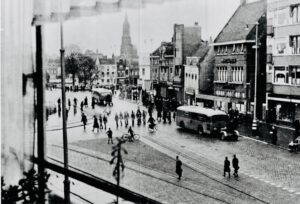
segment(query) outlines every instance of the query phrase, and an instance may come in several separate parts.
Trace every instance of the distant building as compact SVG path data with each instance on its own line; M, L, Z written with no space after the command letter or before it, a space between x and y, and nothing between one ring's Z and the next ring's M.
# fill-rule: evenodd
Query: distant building
M150 56L150 62L151 78L153 85L153 87L156 91L156 95L165 98L165 99L170 98L170 99L174 98L180 103L184 102L183 96L184 90L184 65L186 61L186 57L189 56L197 50L202 41L201 38L201 28L196 22L194 26L186 27L180 23L180 25L176 24L174 26L174 31L173 36L171 42L162 42L159 48L156 49Z
M191 105L195 105L197 103L202 105L200 106L204 106L204 102L199 95L201 93L205 93L207 94L212 93L213 87L213 75L214 55L213 48L209 48L208 42L204 42L200 44L200 45L197 51L190 56L187 57L186 62L184 66L184 94L185 104ZM210 107L212 103L205 103L205 107Z
M150 66L149 55L145 56L140 56L139 69L139 74L138 85L142 87L143 90L149 91L151 88L150 68Z
M119 73L117 82L119 85L132 85L136 86L138 81L139 75L139 73L138 56L136 47L132 44L131 40L130 31L130 26L128 20L127 14L126 14L123 26L122 42L120 52L120 59L118 65L118 73Z
M214 77L214 96L202 94L201 98L205 100L210 100L214 102L214 106L227 112L230 109L237 109L240 113L247 114L252 114L253 110L254 92L255 82L254 84L255 62L255 49L253 49L253 45L255 45L255 36L256 28L255 23L258 22L258 41L260 44L258 51L258 63L257 86L257 115L261 119L262 105L265 101L265 82L266 38L266 15L267 5L265 0L260 1L251 2L241 1L241 4L216 38L213 44L214 50L216 54L215 58Z
M268 119L271 121L279 121L291 123L296 120L300 120L300 23L300 0L282 0L272 1L268 0L268 10L267 31L268 35L267 40L267 64L266 68L267 72L267 97L266 95L268 114Z
M119 59L118 63L117 61L117 89L118 89L123 86L129 85L129 79L128 81L129 73L129 67L128 69L126 60L122 59Z
M127 14L126 14L123 26L122 42L120 52L121 58L125 59L130 63L133 61L138 61L138 56L136 47L132 44L131 40L130 31L130 26L128 21L128 17Z
M49 74L50 78L50 80L56 79L60 77L61 75L61 63L59 58L55 59L50 58L50 60L49 58L45 64L45 69L48 74Z
M114 56L111 57L113 58L107 58L97 59L96 62L96 66L98 70L98 75L97 80L93 83L96 84L98 86L102 87L106 87L108 88L116 85L117 81L117 65L115 61Z

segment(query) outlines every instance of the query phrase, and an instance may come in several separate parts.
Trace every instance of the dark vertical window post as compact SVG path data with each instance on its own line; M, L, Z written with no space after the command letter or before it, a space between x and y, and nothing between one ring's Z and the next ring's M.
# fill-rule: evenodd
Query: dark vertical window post
M46 185L44 180L45 168L45 119L44 92L45 88L43 68L43 52L42 48L43 46L42 41L43 35L42 30L42 26L37 24L36 29L36 76L37 98L37 131L38 161L38 172L40 176L39 177L38 181L39 189L38 193L39 199L39 203L44 204L45 202L45 185Z

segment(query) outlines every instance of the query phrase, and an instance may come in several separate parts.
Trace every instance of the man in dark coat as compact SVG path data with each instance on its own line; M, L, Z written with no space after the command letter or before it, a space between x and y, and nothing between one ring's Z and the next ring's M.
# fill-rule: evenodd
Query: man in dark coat
M272 142L273 145L277 145L277 130L275 126L272 126L272 127L270 131Z
M178 175L178 179L180 182L181 179L183 170L182 169L182 163L180 159L179 160L179 156L176 156L176 174Z
M82 114L81 122L83 123L84 129L85 130L86 129L87 119L86 115L83 113Z
M235 156L237 155L233 155L232 164L232 165L234 169L234 173L232 174L236 177L238 177L239 163L239 161L237 157Z
M228 172L229 176L230 179L230 160L229 162L228 157L225 157L224 166L224 172L223 176L225 177L226 176L226 172Z
M110 144L110 141L112 145L113 144L113 140L112 137L113 133L111 129L109 128L108 132L107 130L108 140L108 144Z
M107 118L107 117L104 113L103 120L104 128L106 131Z

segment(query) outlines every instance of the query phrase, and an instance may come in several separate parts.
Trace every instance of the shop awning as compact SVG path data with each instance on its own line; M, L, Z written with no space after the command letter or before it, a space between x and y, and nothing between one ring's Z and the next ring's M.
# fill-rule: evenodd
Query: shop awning
M32 24L35 25L43 24L49 22L57 22L61 20L61 19L66 20L82 17L90 16L99 15L106 13L117 12L121 11L121 9L126 8L134 8L139 9L144 8L147 4L156 3L163 3L167 1L172 1L170 0L34 0L34 10Z

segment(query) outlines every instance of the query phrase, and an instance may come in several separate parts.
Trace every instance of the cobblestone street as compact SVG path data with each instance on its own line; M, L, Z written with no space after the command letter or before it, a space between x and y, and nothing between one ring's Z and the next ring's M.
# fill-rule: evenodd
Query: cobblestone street
M215 138L201 137L193 132L181 130L174 123L170 124L159 124L157 133L151 134L143 125L139 127L135 126L134 131L142 136L141 141L157 151L162 152L170 161L171 169L174 165L174 159L176 155L180 155L184 164L184 180L179 184L176 180L174 171L167 170L163 171L156 169L145 168L141 163L126 162L129 168L141 170L138 172L130 170L126 173L123 185L134 189L142 193L148 194L152 197L168 203L197 203L198 198L203 200L203 194L216 197L230 203L250 203L249 198L251 202L282 203L298 203L300 200L300 175L298 170L300 167L300 159L298 154L292 154L285 150L267 144L242 137L236 142L221 141ZM108 153L104 154L102 151L92 148L92 146L78 147L77 142L83 143L97 139L106 139L106 135L103 130L98 133L92 133L91 119L86 131L83 131L80 120L80 114L70 116L68 123L69 128L68 133L69 143L74 151L70 151L71 159L71 164L88 172L92 172L102 177L96 170L100 166L104 166L105 161L94 158L88 158L88 155L97 155L101 158L109 159ZM49 155L53 155L59 158L62 157L60 146L62 145L61 132L58 123L50 124L58 114L49 116L47 136L49 148ZM119 136L128 131L123 127L115 128L114 114L127 110L129 111L137 109L137 104L128 101L120 100L115 97L112 112L109 118L108 127L111 127L115 136ZM233 154L236 154L240 161L240 176L238 180L223 178L222 174L224 157L227 156L231 159ZM96 106L95 110L88 108L84 110L90 119L94 114L102 113L104 108ZM182 196L179 200L173 200L176 194L164 195L168 188L172 192L177 192L180 188L184 188L184 191L180 191ZM111 176L111 167L106 167L107 175L103 175L103 178L114 181ZM232 196L236 197L237 190L243 192L242 200L237 199L233 202ZM133 180L143 181L148 180L153 184L144 186L140 183L133 182ZM153 186L159 186L166 190L154 193ZM210 189L220 189L217 197ZM216 200L211 200L205 196L210 202L221 202ZM139 174L139 179L135 179L135 174ZM79 94L88 96L88 93L77 93ZM204 190L202 186L211 185ZM75 159L83 157L80 162ZM147 171L147 175L139 173ZM246 197L244 193L251 195ZM227 196L221 192L226 192ZM196 189L195 185L200 187ZM262 201L255 200L257 198ZM197 192L189 190L192 189Z

